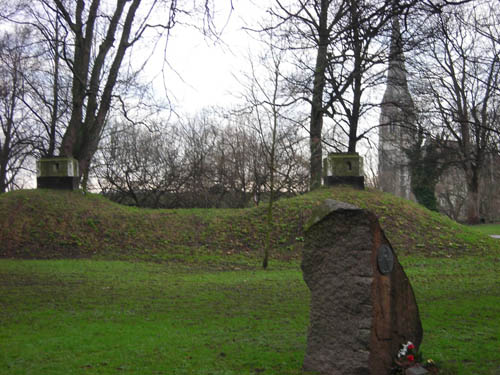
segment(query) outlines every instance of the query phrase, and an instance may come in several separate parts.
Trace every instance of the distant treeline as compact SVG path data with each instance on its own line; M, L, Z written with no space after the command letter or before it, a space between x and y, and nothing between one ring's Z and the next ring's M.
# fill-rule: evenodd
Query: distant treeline
M255 206L268 201L270 194L267 192L260 192L257 196L249 192L242 192L228 191L215 187L204 192L169 192L147 191L139 191L134 193L134 198L132 195L117 191L109 191L102 193L106 198L118 203L130 206L136 206L146 208L166 208L170 209L181 208L245 208ZM275 194L275 199L294 196L296 194L285 192L279 192Z

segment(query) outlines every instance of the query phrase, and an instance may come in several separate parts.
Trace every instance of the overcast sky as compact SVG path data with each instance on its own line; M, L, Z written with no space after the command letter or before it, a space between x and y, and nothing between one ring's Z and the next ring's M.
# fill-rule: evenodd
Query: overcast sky
M255 40L259 36L244 30L244 27L255 27L266 19L266 8L272 3L264 0L233 0L234 4L234 9L228 20L227 15L228 8L221 8L216 20L219 28L227 22L221 37L221 42L215 42L206 38L197 30L179 24L175 27L167 48L167 57L169 62L175 70L166 69L166 84L169 91L169 96L177 113L182 114L195 114L205 107L218 106L229 108L238 101L237 96L243 89L235 76L241 76L242 71L249 71L249 55L256 57L263 45ZM375 125L378 121L378 109L369 115L363 118L359 130ZM366 157L365 163L368 167L374 163L373 156L367 155L367 146L364 141L358 144L359 152ZM372 141L377 142L378 133L374 131L370 133ZM217 4L228 4L230 0L217 0ZM373 98L375 102L382 98ZM254 3L258 1L260 7Z
M260 45L243 29L245 25L254 25L265 16L265 9L256 7L250 0L236 0L234 4L234 10L228 18L228 7L219 9L220 13L216 14L217 28L223 29L220 41L211 40L194 28L182 25L176 25L167 46L167 58L172 69L166 69L166 85L169 91L169 95L177 110L181 112L192 112L204 107L215 105L226 106L235 100L232 96L242 90L235 77L244 70L248 68L248 57L250 53L255 54Z

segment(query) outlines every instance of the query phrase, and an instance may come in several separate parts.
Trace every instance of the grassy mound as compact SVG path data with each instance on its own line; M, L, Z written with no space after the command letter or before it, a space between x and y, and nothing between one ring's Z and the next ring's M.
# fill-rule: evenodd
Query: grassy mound
M412 203L383 193L337 188L320 190L300 197L277 201L274 219L273 270L258 270L265 233L265 207L241 210L144 210L117 205L97 195L39 190L13 192L0 196L0 259L0 267L0 342L4 343L0 352L0 374L19 375L28 373L59 374L95 374L244 375L267 374L305 375L301 368L305 351L309 311L309 292L295 261L282 267L282 260L300 258L304 224L310 216L313 208L327 198L346 201L375 212L397 252L415 291L424 330L424 340L420 349L425 359L433 358L441 375L493 375L499 371L500 293L500 242L467 227L462 226ZM20 258L57 259L53 260L17 260ZM228 268L253 268L227 272Z
M23 190L0 195L0 258L58 259L63 258L86 258L180 262L188 264L253 264L261 257L266 231L264 206L248 209L224 209L156 210L127 207L113 203L98 195L46 190ZM500 243L414 203L377 191L361 191L340 187L319 190L296 198L279 200L276 204L274 213L272 258L282 260L299 259L303 238L303 226L310 216L313 208L327 198L348 202L375 212L395 250L402 255L450 256L483 253L500 252Z

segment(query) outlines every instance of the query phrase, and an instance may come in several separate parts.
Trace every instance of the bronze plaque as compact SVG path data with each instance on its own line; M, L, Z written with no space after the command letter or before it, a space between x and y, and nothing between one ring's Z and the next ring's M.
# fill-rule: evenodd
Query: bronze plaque
M393 269L394 263L394 257L391 248L386 244L384 244L379 247L377 257L377 262L379 271L384 275L391 273Z

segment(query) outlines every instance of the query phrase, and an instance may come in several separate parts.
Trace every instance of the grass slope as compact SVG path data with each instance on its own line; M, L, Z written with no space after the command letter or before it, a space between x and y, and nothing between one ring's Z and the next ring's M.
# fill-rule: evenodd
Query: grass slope
M85 258L182 262L188 264L240 265L253 264L260 258L266 231L265 218L265 207L227 210L213 209L169 210L152 210L127 207L113 203L97 195L45 190L27 190L13 192L0 196L0 258L44 259ZM372 211L377 215L388 237L398 254L450 256L500 251L499 242L411 202L377 191L360 191L347 188L324 189L295 198L281 200L276 203L273 224L273 250L271 254L274 259L285 260L300 258L304 224L310 216L313 208L327 198L348 202Z
M56 375L79 374L256 375L299 375L304 354L309 308L309 295L298 266L303 235L302 228L313 208L327 198L345 201L376 212L414 287L424 330L423 355L437 361L442 375L500 375L500 250L500 242L412 203L380 192L336 188L320 190L297 198L277 201L274 219L274 247L270 272L258 268L265 231L265 207L239 210L147 210L123 207L91 194L37 190L13 192L0 196L0 259L0 301L0 374L39 374Z

